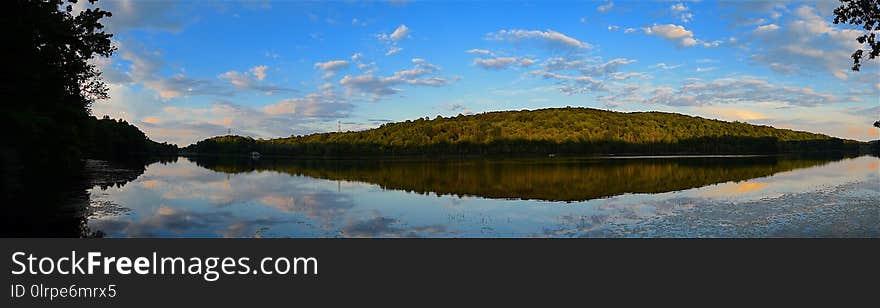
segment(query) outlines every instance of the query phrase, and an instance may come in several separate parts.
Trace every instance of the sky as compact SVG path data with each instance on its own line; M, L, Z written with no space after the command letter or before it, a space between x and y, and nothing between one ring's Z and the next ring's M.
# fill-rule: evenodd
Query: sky
M319 132L364 130L386 123L419 118L498 111L572 106L621 111L661 111L800 130L865 141L880 138L880 131L871 125L880 118L880 63L868 61L859 72L851 71L851 53L861 46L854 40L861 32L851 26L832 24L835 1L805 2L783 1L638 1L575 2L571 1L391 1L284 2L260 1L137 1L107 0L95 4L114 13L104 23L118 50L111 58L94 59L110 89L110 98L93 103L92 115L124 119L142 129L152 140L184 146L199 140L229 133L267 139ZM93 6L80 0L75 9L80 10Z

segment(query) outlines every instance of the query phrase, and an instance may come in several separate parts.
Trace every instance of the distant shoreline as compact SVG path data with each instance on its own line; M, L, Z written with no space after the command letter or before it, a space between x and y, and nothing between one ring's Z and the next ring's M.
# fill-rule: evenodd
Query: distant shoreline
M500 160L533 159L561 160L580 159L586 160L593 159L672 159L695 158L746 158L769 157L826 157L830 156L857 157L869 153L855 153L836 151L827 151L825 152L788 153L756 154L670 154L654 155L620 154L582 155L568 154L562 154L553 156L528 154L502 155L497 154L485 155L389 155L316 156L272 155L262 155L258 158L253 158L248 155L240 154L185 153L178 154L180 157L191 158L211 158L252 160L256 161L263 160L383 160L390 160L399 161L432 159L441 160L472 159L496 159Z

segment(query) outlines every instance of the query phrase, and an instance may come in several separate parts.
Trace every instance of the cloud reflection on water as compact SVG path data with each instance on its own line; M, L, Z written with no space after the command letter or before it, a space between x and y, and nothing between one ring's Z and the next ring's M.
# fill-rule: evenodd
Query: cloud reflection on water
M692 225L692 233L666 232L660 227L629 228L675 217L681 227L695 222L721 224L752 224L763 219L769 223L785 223L778 219L792 213L812 213L822 209L821 205L777 206L774 202L791 202L790 196L806 196L853 183L878 183L878 157L862 157L786 171L752 179L714 184L697 188L651 194L631 193L604 198L566 203L545 201L496 199L417 193L384 188L368 182L322 179L267 170L227 174L203 168L186 159L170 164L153 164L136 180L121 187L110 187L105 190L91 189L93 201L110 201L131 210L120 214L89 217L89 228L100 230L109 236L136 237L434 237L459 236L471 237L592 236L678 236L685 234L700 236L702 231L710 231L717 226ZM854 195L850 203L859 204L860 200L880 200L880 192L855 187L842 192ZM867 228L880 225L880 217L874 223L868 216ZM859 210L871 215L872 208L860 206ZM717 211L740 205L748 206L734 210ZM733 231L722 235L739 236Z

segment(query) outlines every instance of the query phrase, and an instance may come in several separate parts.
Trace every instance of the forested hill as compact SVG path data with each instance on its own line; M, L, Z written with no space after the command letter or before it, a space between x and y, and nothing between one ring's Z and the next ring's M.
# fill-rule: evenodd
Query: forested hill
M585 155L608 154L762 154L800 152L857 151L865 144L861 142L830 137L826 135L742 123L713 120L673 113L651 112L626 113L585 108L569 108L491 112L466 116L427 118L387 124L366 131L322 133L267 140L236 136L220 136L200 141L183 149L183 154L247 154L254 151L266 155L342 157L361 156L446 155L482 155L505 154L541 155L550 154Z

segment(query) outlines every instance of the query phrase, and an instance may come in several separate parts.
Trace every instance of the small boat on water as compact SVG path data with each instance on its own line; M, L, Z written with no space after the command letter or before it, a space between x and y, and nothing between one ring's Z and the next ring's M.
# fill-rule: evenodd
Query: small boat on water
M253 159L259 159L261 156L262 155L258 152L255 151L250 153L250 157Z

